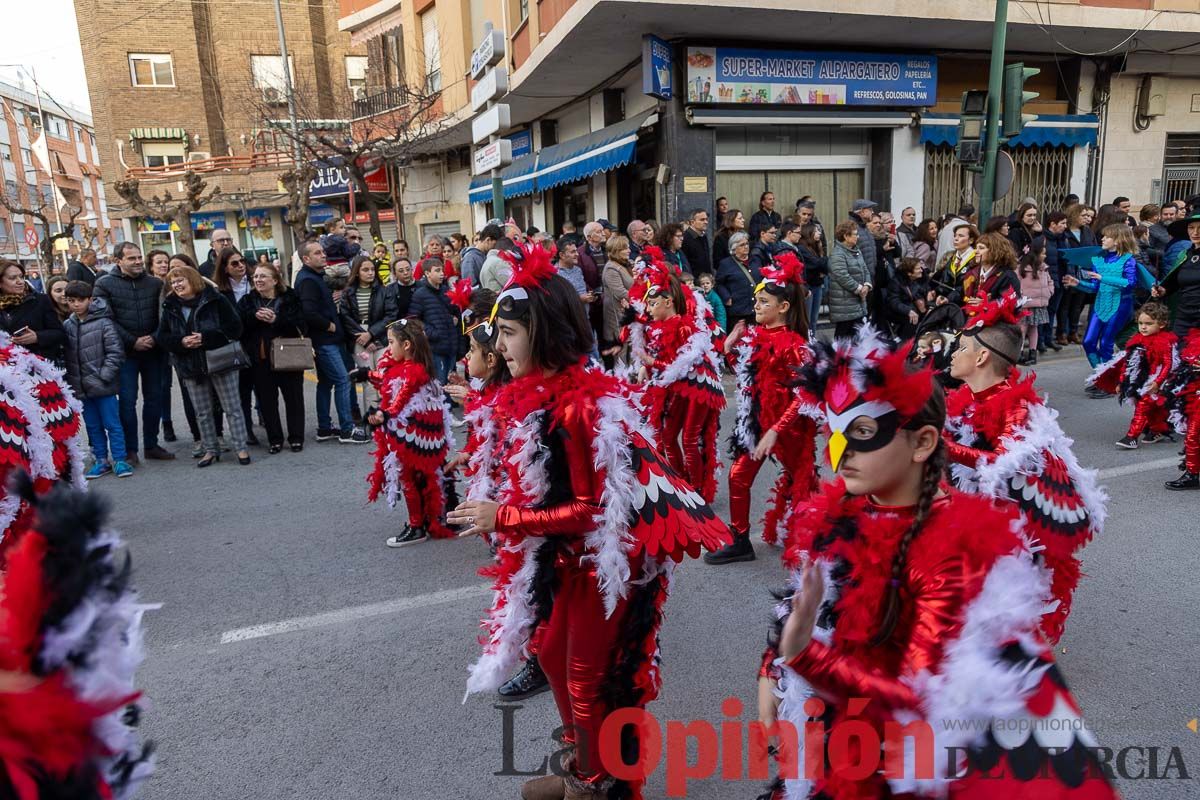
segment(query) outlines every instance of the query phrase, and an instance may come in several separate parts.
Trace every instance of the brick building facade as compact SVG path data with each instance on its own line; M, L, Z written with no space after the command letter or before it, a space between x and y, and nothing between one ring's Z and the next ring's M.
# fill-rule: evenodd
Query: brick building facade
M282 218L286 198L277 178L292 165L291 146L283 135L270 129L269 121L288 119L276 22L272 4L217 0L149 9L137 0L75 0L98 148L102 160L113 216L122 220L128 237L144 246L175 249L175 237L169 226L138 218L110 187L116 179L130 174L141 179L144 196L175 187L185 169L193 168L222 193L221 200L193 215L197 258L206 257L208 232L220 225L231 231L242 250L290 255L293 244ZM283 4L283 19L300 124L348 122L348 110L366 69L366 47L351 47L349 36L337 30L337 5L327 0Z
M43 94L41 99L42 115L38 114L38 99L34 94L16 86L0 82L0 161L3 165L3 194L13 206L43 211L52 224L49 232L36 218L12 212L0 205L0 257L32 264L39 260L38 250L26 244L25 229L32 228L41 242L58 230L54 210L56 204L63 224L70 219L72 208L81 210L76 217L76 241L97 248L102 254L114 242L91 118L86 112L67 106L62 106Z

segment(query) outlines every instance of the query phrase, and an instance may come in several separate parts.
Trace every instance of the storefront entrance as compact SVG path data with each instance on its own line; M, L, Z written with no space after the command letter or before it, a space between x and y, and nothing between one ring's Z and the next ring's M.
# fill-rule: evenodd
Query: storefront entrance
M816 216L831 234L833 226L845 216L854 200L865 196L864 170L838 170L752 171L718 171L716 177L716 195L728 198L730 209L741 209L747 220L758 208L758 201L763 191L772 191L776 197L776 210L787 220L793 211L796 199L810 194L816 200Z

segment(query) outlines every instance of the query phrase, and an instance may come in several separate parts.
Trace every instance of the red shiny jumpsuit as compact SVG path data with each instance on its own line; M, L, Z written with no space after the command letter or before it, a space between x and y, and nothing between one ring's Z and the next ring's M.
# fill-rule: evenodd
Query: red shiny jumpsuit
M836 594L827 593L818 624L833 629L828 644L814 638L786 665L810 684L832 714L826 721L826 735L849 721L867 722L884 738L884 724L897 718L897 712L923 717L929 701L914 691L912 679L924 673L942 674L951 669L946 651L959 637L970 606L997 560L1022 547L1010 526L1016 509L994 505L989 499L951 490L935 500L922 526L912 538L898 578L902 605L897 626L882 644L873 643L893 576L892 566L901 541L912 524L916 508L883 506L846 495L842 482L831 483L795 519L783 560L792 573L802 568L804 555L832 565ZM951 798L1104 799L1117 797L1107 781L1093 776L1072 788L1047 764L1030 779L1017 779L1011 766L1018 756L991 743L980 746L1002 762L987 773L972 773L950 784ZM848 753L835 749L836 734L827 739L829 760L812 793L835 800L894 797L880 771L862 778L843 771ZM1033 719L1049 714L1058 696L1077 713L1078 707L1066 687L1047 675L1037 691L1016 706ZM997 660L1006 642L970 642L963 646L980 649L978 655ZM759 676L778 677L775 648L767 647ZM1040 647L1032 663L1051 664L1053 651ZM1037 618L1029 620L1024 634L1035 642ZM939 765L946 765L946 753L934 753ZM1004 608L989 608L983 614L1004 614ZM1032 758L1027 749L1018 758Z
M1200 474L1200 331L1192 330L1179 353L1182 366L1180 384L1175 390L1176 397L1173 402L1186 418L1187 425L1184 443L1185 463L1185 471L1194 474Z
M563 456L563 463L552 464L552 479L569 481L568 497L545 508L500 505L496 518L496 533L503 537L556 537L562 545L554 565L557 583L550 617L539 629L538 660L549 681L565 729L564 740L576 745L576 775L582 780L595 783L608 777L600 758L600 728L610 708L605 704L603 691L627 610L627 600L618 600L614 612L606 617L602 593L598 589L595 568L589 563L581 563L585 534L594 528L593 518L599 513L604 480L594 467L592 441L596 435L598 414L594 398L571 391L578 371L572 368L548 379L514 381L507 389L541 397L551 418L550 433L555 443L541 443ZM504 459L512 485L518 485L522 477L511 456ZM633 564L630 571L636 575L640 564Z
M738 384L738 413L732 441L735 457L729 474L730 524L735 533L744 535L749 533L750 490L756 477L766 460L754 460L752 450L764 433L773 428L780 434L771 453L780 463L781 473L773 491L772 500L764 519L763 540L771 544L778 540L778 524L788 509L808 497L817 486L815 445L817 430L816 423L791 409L795 394L791 387L796 379L795 371L810 357L805 338L783 326L768 328L756 324L734 351ZM740 430L748 430L753 441L739 441ZM748 352L741 351L744 344L748 344Z
M694 354L686 351L697 329L692 317L681 313L666 320L649 322L646 327L646 350L655 363L647 368L651 379L660 381L647 390L651 416L659 433L659 442L671 466L710 504L716 492L717 440L720 413L725 405L725 397L720 378L708 358L694 360ZM664 386L660 382L666 374L679 374L678 378ZM706 356L716 349L708 336ZM685 365L677 362L693 356L694 363Z

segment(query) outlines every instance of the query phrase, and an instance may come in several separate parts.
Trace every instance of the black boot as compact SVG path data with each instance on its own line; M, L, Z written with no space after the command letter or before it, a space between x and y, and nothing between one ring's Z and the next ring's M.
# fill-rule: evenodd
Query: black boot
M1180 477L1173 481L1169 481L1165 483L1165 487L1170 490L1191 490L1200 489L1200 476L1195 473L1185 471Z
M755 560L756 556L748 533L740 533L734 530L732 543L715 552L704 554L704 562L711 565L718 565Z
M162 423L163 437L164 441L168 443L173 443L177 441L177 437L171 421L165 421Z
M521 671L498 689L498 694L503 700L514 701L525 699L549 690L550 685L535 656L531 656L526 662Z

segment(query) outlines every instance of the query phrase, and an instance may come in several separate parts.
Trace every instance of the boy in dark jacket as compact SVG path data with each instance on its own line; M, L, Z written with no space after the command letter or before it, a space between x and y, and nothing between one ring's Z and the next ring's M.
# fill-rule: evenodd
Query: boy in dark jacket
M458 314L447 294L448 288L445 284L444 266L440 259L426 258L423 263L424 275L413 294L408 316L419 319L423 322L433 355L436 379L444 385L458 355L459 343Z
M72 314L64 323L66 338L66 368L67 380L83 404L83 415L95 462L84 476L91 481L113 471L119 478L133 475L133 469L126 459L127 455L117 396L120 384L120 368L125 359L125 349L105 299L92 297L92 286L83 281L71 281L66 288L65 295ZM113 461L109 461L110 449Z

